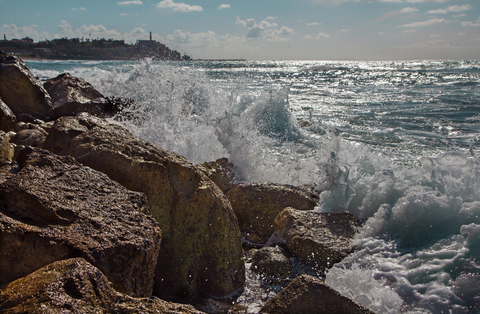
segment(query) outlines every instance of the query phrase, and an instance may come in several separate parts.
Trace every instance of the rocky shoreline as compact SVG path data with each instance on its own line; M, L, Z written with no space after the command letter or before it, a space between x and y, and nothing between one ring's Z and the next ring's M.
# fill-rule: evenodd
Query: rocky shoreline
M130 100L103 96L84 80L65 73L42 84L35 79L21 59L0 53L0 313L246 313L245 307L234 301L243 293L245 285L245 260L252 262L251 270L271 280L281 279L285 288L264 306L260 313L373 313L327 286L318 278L292 271L291 260L299 260L320 274L354 250L351 240L361 224L350 214L319 214L312 211L318 200L318 192L308 188L268 183L237 182L232 165L225 159L194 165L179 155L165 150L133 136L109 118L135 104Z

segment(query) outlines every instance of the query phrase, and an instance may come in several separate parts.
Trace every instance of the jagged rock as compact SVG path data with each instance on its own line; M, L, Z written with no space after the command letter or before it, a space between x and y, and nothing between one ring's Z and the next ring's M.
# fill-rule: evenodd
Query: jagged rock
M132 190L144 192L148 198L150 212L160 224L163 239L156 273L154 294L171 300L177 297L213 297L220 298L230 296L243 288L244 280L244 264L242 258L243 254L237 220L227 199L218 187L203 173L183 157L154 146L145 141L134 137L122 127L106 123L99 119L82 113L77 117L64 117L57 120L45 142L44 147L60 154L73 156L82 163L105 173L111 178Z
M313 210L318 201L318 196L305 189L288 185L275 184L270 183L243 183L234 185L226 194L238 219L241 231L256 233L262 237L264 242L270 237L275 230L274 222L275 217L285 208L290 206L302 210Z
M324 269L332 267L334 263L338 262L352 252L354 248L352 240L357 230L360 226L360 222L352 215L347 213L317 213L313 211L303 211L292 208L286 208L275 218L275 225L280 231L287 244L288 250L294 254L301 260L310 265L320 269Z
M14 149L10 143L10 139L6 134L6 133L0 130L0 164L6 161L12 161L12 159L14 155Z
M0 311L5 314L10 313L116 313L120 314L135 313L167 313L202 314L191 306L187 305L170 303L156 298L133 298L119 293L112 288L111 284L102 272L82 258L73 258L65 260L57 261L11 283L0 291Z
M213 162L207 162L196 165L225 193L227 193L233 186L236 176L233 169L233 164L229 163L227 158L221 158Z
M16 57L11 56L0 58L0 96L5 103L17 117L20 113L27 113L37 118L48 120L53 116L53 108L51 103L51 99L47 92L42 85L33 75L22 60Z
M146 214L148 210L146 196L142 193L130 191L110 179L104 174L82 165L70 157L59 157L47 151L35 148L27 148L20 152L17 159L19 167L5 166L0 169L0 269L9 271L0 271L0 286L19 278L55 261L73 257L83 257L101 270L113 284L116 290L135 296L148 296L152 293L154 272L161 239L161 232L153 218Z
M4 103L2 99L0 97L0 130L2 130L6 132L12 131L14 129L16 122L17 124L17 119L16 117L8 106Z
M20 145L36 147L41 147L42 144L45 139L45 134L40 131L36 129L24 129L16 133L16 135L12 137L11 142L17 145Z
M88 112L97 115L101 115L109 104L103 95L84 79L75 77L68 73L64 73L54 78L48 80L44 85L45 89L51 94L54 110L54 120L62 116L73 116L81 112Z
M288 278L290 275L292 270L292 266L289 259L280 247L276 246L277 247L264 247L256 251L253 255L250 270L257 273L263 274L269 277L284 279Z
M375 314L365 307L354 302L333 289L317 278L309 275L301 275L295 279L276 296L267 302L260 312L266 314L314 314L312 313L323 314L339 313L346 314Z

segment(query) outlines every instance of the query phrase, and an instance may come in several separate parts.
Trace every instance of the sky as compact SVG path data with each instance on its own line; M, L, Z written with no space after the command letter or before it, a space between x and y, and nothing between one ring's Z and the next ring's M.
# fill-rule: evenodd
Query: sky
M128 44L140 39L148 39L151 31L154 39L195 59L297 60L399 60L432 59L480 59L480 0L247 0L236 1L222 0L116 0L0 0L0 26L7 39L29 37L37 41L59 38L91 38L124 39Z

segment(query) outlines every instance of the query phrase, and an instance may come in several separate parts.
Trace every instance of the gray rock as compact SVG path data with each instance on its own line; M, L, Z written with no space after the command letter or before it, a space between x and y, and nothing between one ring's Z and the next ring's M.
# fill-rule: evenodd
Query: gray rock
M287 244L288 250L304 262L319 269L324 269L332 267L334 263L338 262L351 253L354 249L352 242L354 236L361 224L353 215L345 213L318 213L311 211L303 211L292 208L286 208L275 218L275 225L280 231Z
M49 152L35 148L27 148L20 152L18 158L19 167L5 166L0 169L0 269L9 271L0 271L0 286L22 277L52 262L72 257L83 257L101 270L113 284L118 291L135 296L148 296L152 294L154 272L161 239L161 232L153 218L147 214L148 210L146 196L142 193L129 191L103 174L88 167L83 166L70 157L58 157Z
M18 145L37 147L41 147L42 144L46 137L45 134L40 131L36 129L23 129L16 133L16 135L11 139L11 143Z
M254 272L262 274L268 277L283 279L287 279L290 275L292 270L292 266L289 259L280 247L276 246L277 247L265 247L258 250L254 253L252 259L252 263L250 269Z
M45 89L48 91L52 98L54 110L54 118L56 119L63 116L74 116L81 112L87 112L96 115L102 115L109 104L103 95L84 79L75 77L68 73L64 73L54 78L48 80L44 85Z
M0 97L16 116L22 113L26 113L40 119L49 120L53 115L53 108L51 103L51 99L47 92L39 81L35 78L22 60L16 57L8 57L0 58Z
M342 295L327 285L322 281L315 277L307 275L301 275L295 279L276 296L267 302L260 312L266 314L325 314L337 313L346 314L375 314L365 307L356 303Z

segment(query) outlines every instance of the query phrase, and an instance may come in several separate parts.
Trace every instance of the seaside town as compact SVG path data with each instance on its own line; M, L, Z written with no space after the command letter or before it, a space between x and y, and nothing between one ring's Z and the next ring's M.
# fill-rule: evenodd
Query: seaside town
M6 33L0 41L0 49L9 54L17 55L26 58L53 59L103 60L130 60L148 57L161 60L191 60L190 56L185 54L182 56L178 51L170 49L164 44L152 39L151 31L149 40L137 40L135 44L129 44L122 40L117 40L101 38L94 39L90 38L61 38L36 42L31 38L27 37L20 39L15 39L7 40Z

